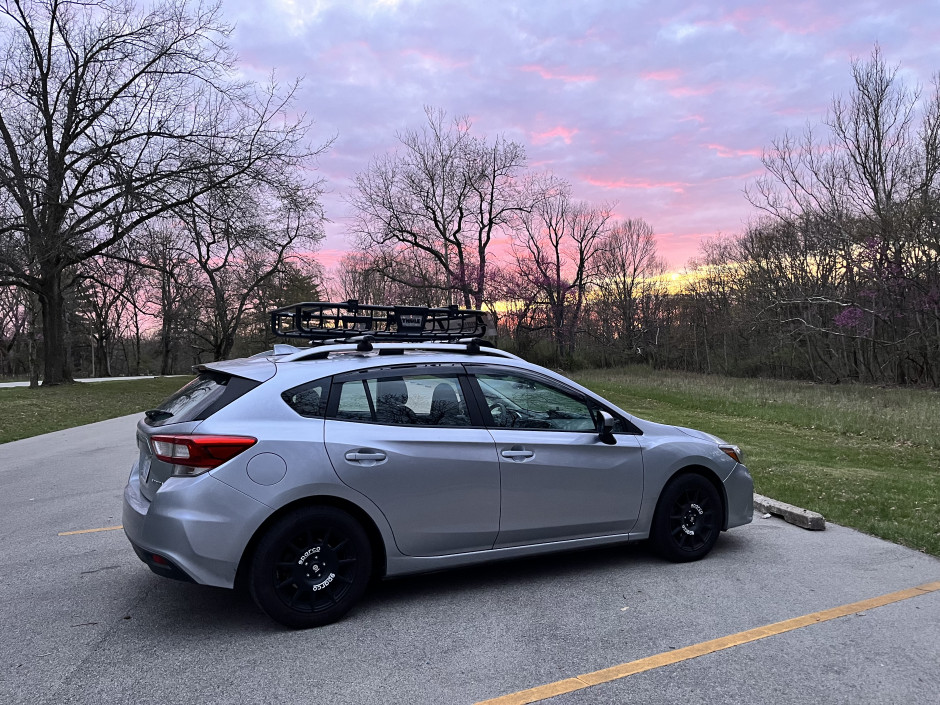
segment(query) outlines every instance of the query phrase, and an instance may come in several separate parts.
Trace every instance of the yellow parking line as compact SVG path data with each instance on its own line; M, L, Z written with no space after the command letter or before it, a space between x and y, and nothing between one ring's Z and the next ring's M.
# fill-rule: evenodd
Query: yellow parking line
M58 533L58 536L65 536L98 532L118 530L123 529L122 524L117 526L72 531L62 532Z
M940 580L939 581L783 621L630 662L480 702L475 705L525 705L538 702L554 696L579 690L664 666L673 664L750 642L872 609L940 590Z

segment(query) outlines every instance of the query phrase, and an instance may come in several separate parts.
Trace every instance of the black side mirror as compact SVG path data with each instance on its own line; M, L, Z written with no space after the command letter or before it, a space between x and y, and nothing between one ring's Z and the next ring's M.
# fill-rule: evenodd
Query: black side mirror
M615 421L614 417L605 411L601 410L598 413L598 426L597 430L600 442L609 445L613 445L617 443L616 439L613 432Z

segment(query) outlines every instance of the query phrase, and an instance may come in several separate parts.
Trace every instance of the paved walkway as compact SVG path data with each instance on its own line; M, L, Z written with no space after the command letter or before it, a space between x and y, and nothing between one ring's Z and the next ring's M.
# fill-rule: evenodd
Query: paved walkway
M99 377L73 380L77 382L88 383L112 381L129 380L152 379L158 377L157 375L146 375L142 376L135 376ZM17 381L15 382L4 382L0 383L0 388L23 387L29 386L29 381ZM183 375L168 375L171 376L185 376Z

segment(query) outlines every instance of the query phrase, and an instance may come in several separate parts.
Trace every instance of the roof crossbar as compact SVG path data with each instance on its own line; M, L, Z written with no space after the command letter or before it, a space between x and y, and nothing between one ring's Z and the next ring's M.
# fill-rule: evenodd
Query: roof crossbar
M304 302L278 308L271 312L271 331L277 337L309 340L313 344L332 344L369 336L377 342L454 342L469 338L478 339L486 334L486 315L483 311L459 308L455 305L437 308L414 306L390 306L362 304L352 299L344 302Z

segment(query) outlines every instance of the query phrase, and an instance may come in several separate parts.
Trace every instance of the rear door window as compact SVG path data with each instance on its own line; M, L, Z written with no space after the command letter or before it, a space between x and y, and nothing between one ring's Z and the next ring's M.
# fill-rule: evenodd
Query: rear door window
M471 422L463 389L457 375L432 373L395 376L386 374L345 381L341 385L334 415L339 420L368 422L392 425L427 426L470 426Z

